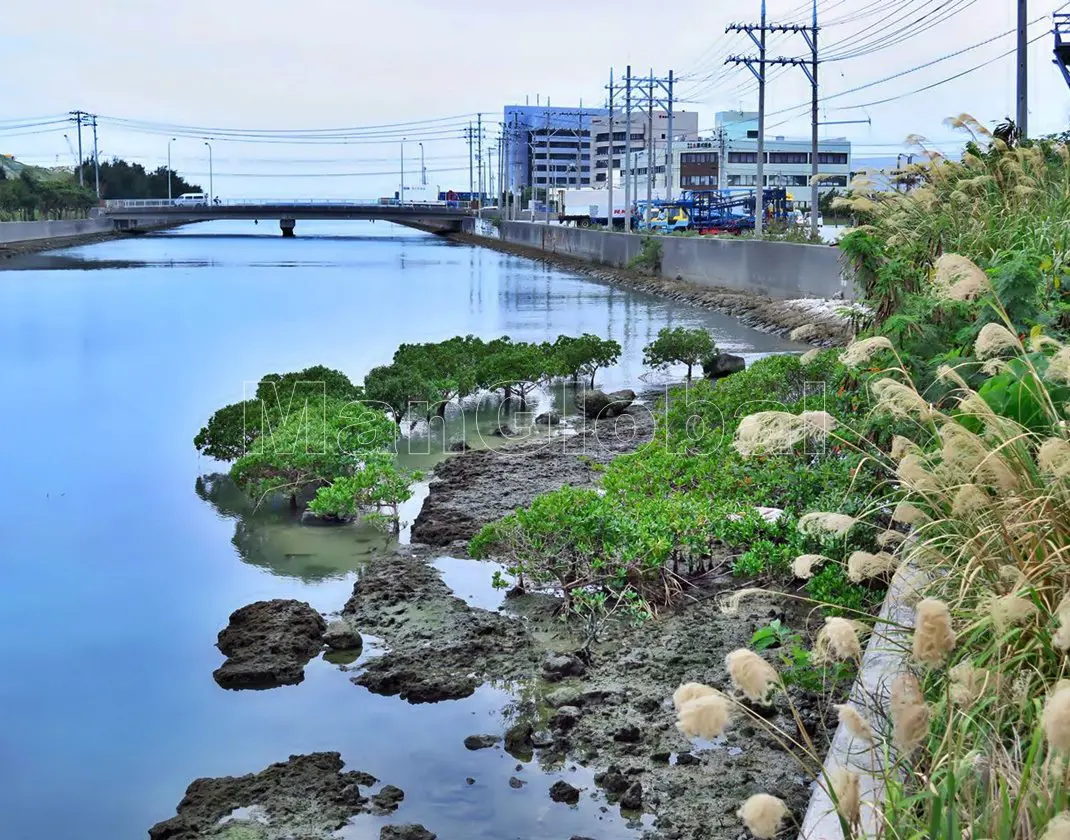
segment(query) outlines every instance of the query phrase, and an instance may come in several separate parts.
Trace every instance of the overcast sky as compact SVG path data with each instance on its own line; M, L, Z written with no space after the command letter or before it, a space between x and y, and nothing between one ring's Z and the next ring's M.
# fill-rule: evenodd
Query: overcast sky
M461 131L471 115L481 111L495 132L504 104L551 100L554 105L602 104L610 67L662 74L673 68L686 109L699 110L701 129L712 128L716 110L757 108L756 86L745 68L723 66L726 54L754 52L746 35L725 35L727 23L759 19L760 0L586 1L390 0L5 0L0 26L0 151L39 165L72 164L64 133L77 142L73 125L9 129L13 120L58 115L76 108L98 114L101 156L120 156L154 168L166 162L169 137L174 168L208 187L208 159L203 137L212 136L216 192L219 196L374 197L397 190L401 136L406 134L406 184L418 180L419 139L423 138L430 183L467 188L468 157ZM868 124L825 126L824 133L851 138L857 157L897 153L908 133L925 134L950 152L959 141L943 118L966 111L987 124L1015 112L1014 60L1011 56L922 93L903 95L973 67L1014 48L1012 35L885 83L842 96L835 96L1014 29L1015 0L818 0L827 55L844 57L821 66L822 121L871 120ZM1030 32L1030 131L1035 134L1064 130L1070 117L1070 92L1051 58L1050 15L1064 0L1030 0ZM799 69L785 68L768 74L769 134L809 136L809 84ZM223 140L221 129L319 129L433 120L435 124L379 129L377 140L336 144L252 143ZM809 4L803 0L769 0L770 21L809 23ZM770 36L770 55L802 56L808 48L797 35ZM204 133L153 125L134 132L114 118L205 128ZM869 50L892 37L901 42L875 52ZM91 149L90 133L83 133L86 155Z

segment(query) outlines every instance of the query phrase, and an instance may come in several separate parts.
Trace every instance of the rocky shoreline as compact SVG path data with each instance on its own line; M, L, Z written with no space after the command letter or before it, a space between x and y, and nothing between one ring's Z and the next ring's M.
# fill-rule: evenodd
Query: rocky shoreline
M807 618L792 611L792 601L770 592L752 597L740 614L725 614L718 598L738 585L726 573L728 558L694 586L676 608L637 629L629 625L608 626L595 644L584 647L580 628L560 621L557 599L549 595L509 593L495 612L470 605L452 592L431 563L445 552L461 558L474 530L529 502L537 494L567 484L593 486L599 465L649 439L655 425L648 407L637 402L616 418L590 421L578 433L496 450L459 453L439 466L413 533L416 544L380 553L369 560L333 628L344 625L348 637L366 633L382 640L387 652L345 669L358 687L414 704L448 702L470 696L486 681L517 686L516 697L500 732L475 731L458 740L457 748L505 750L516 761L550 771L578 762L596 772L594 786L586 790L558 780L544 794L560 808L590 797L632 820L652 814L653 826L642 837L672 840L741 835L735 809L750 794L775 790L799 820L809 800L811 777L774 737L741 713L721 739L693 742L677 730L670 696L681 683L695 681L732 691L724 658L775 617L799 627ZM294 757L253 776L194 781L173 818L152 828L151 840L189 840L200 837L238 837L265 840L291 835L324 840L352 815L390 813L359 789L376 783L367 774L344 772L337 752ZM271 633L237 638L257 649L286 655L282 670L250 658L248 645L234 645L238 681L249 679L248 662L280 682L298 682L306 660L331 642L324 623L288 601L257 609L295 620L266 621ZM799 722L816 743L826 743L836 715L816 697L792 689L798 722L785 700L752 711L791 738L800 739ZM436 826L384 825L382 837L430 838ZM220 634L221 649L238 637L230 626ZM293 796L297 788L319 791L311 800Z
M551 254L539 249L466 233L449 234L453 241L485 247L527 258L558 268L585 275L597 281L612 284L731 316L747 327L770 334L785 336L820 347L844 346L853 338L854 330L850 320L835 311L843 302L814 299L776 300L760 295L702 286L679 279L656 277L642 272L601 265L567 255Z

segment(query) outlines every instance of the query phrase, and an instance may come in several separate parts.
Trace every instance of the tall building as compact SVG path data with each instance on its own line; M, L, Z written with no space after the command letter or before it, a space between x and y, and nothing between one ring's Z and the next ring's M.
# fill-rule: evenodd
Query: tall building
M680 190L702 191L755 188L757 184L757 114L749 112L722 112L717 114L717 124L712 137L674 144L670 174L673 195L678 195ZM810 195L812 140L776 136L765 138L763 181L767 188L783 187L789 191L800 206L808 206ZM847 187L851 171L851 143L844 138L829 138L818 141L818 172L822 176L819 193ZM647 152L640 152L633 157L630 174L638 190L637 198L645 198L647 179ZM653 196L665 198L665 158L663 152L655 157ZM623 184L624 174L622 170L617 183Z
M618 109L613 116L612 156L610 155L609 118L608 111L592 119L593 185L597 187L605 186L609 169L620 170L625 166L626 151L630 150L633 155L648 150L650 141L648 135L651 121L648 114L636 111L632 113L630 123L627 127L624 111ZM674 143L698 138L698 116L696 112L674 111L672 132ZM656 159L662 158L660 172L664 173L664 158L668 150L669 124L668 112L655 111L653 115L653 140Z
M589 187L592 182L591 151L590 146L592 119L607 113L606 109L577 107L511 105L504 108L504 126L506 173L506 189L513 190L529 187L543 188L550 186L573 188Z

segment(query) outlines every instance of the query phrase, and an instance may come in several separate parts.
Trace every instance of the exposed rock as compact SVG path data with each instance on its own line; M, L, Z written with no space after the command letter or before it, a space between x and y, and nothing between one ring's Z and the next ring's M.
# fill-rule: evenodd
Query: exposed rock
M530 722L523 721L516 724L506 731L504 741L506 751L515 756L529 754L533 747L532 737L534 729Z
M571 677L582 676L586 670L586 664L578 657L570 654L550 653L543 661L542 668L544 678L551 682L558 681Z
M200 778L191 783L177 809L177 815L152 827L149 831L150 840L197 840L214 835L215 825L239 808L258 808L281 834L287 827L303 838L327 838L345 825L352 816L369 810L369 800L361 794L359 786L372 786L376 781L374 777L358 771L344 771L341 756L335 751L289 757L288 761L274 764L259 773L236 777Z
M685 752L678 755L677 757L676 764L680 766L689 766L701 764L701 760L697 757L690 753Z
M620 794L627 790L630 783L617 766L612 765L604 771L596 774L594 778L595 783L611 794Z
M619 804L623 810L638 810L642 809L643 803L643 789L640 782L636 781L629 786L621 798Z
M219 633L217 643L220 650L229 659L212 674L221 687L233 689L267 688L301 682L304 677L304 666L323 648L323 636L327 626L322 616L306 603L295 600L277 599L252 603L232 613L227 627Z
M582 701L582 692L578 688L571 686L562 686L546 694L545 699L547 704L554 708L558 708L564 706L578 706Z
M532 738L532 746L537 749L542 749L550 747L555 743L554 736L549 732L540 730L533 733Z
M301 515L301 524L307 526L317 526L332 527L346 524L350 520L345 517L341 517L331 514L324 514L318 513L305 509Z
M626 419L586 420L579 434L557 438L550 446L544 435L535 440L517 441L500 448L461 453L437 465L425 500L412 526L412 542L444 548L459 540L467 541L484 525L530 504L537 495L565 486L586 487L595 485L602 476L596 465L607 463L620 454L631 451L653 438L654 420L652 412L644 406L634 406L626 413Z
M490 433L494 436L501 437L512 437L516 435L516 432L509 426L505 424L500 424Z
M550 723L555 730L566 731L570 730L576 723L582 714L578 707L565 705L558 709L551 719Z
M559 780L552 785L550 789L550 798L556 802L566 803L572 805L578 803L581 791L563 780Z
M349 651L360 650L363 644L361 635L348 619L342 619L329 623L323 637L323 641L332 649Z
M448 447L448 451L453 452L465 452L471 450L472 448L466 440L461 440L450 443Z
M468 750L473 751L495 747L503 739L496 735L473 735L465 738L464 745Z
M397 809L404 798L404 792L395 786L391 785L385 785L379 792L371 796L369 807L370 811L378 815L383 815L391 813Z
M742 356L719 352L702 360L703 376L708 379L719 379L745 370L746 364Z
M364 671L352 680L376 694L401 697L414 704L469 697L486 678L514 678L531 670L536 652L525 625L504 615L473 607L451 593L438 573L418 552L406 547L390 554L375 555L370 559L343 610L343 617L364 631L385 638L390 651L365 663Z
M514 789L520 789L527 783L513 776L508 781L510 787Z
M638 743L641 739L641 731L639 727L635 725L626 725L617 730L613 736L614 740L621 743Z
M423 826L418 824L403 824L399 825L388 825L381 828L379 836L380 840L436 840L437 836L428 830Z
M548 411L537 416L534 421L536 426L555 426L561 424L561 416L555 411Z
M603 419L616 417L625 411L632 403L636 396L635 392L627 389L608 393L598 390L589 390L585 389L577 393L575 400L577 408L589 419Z

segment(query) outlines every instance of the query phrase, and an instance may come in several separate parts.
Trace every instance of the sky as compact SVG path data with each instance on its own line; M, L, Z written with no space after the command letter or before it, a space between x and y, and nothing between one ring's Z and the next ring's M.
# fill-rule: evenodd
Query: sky
M658 4L643 0L540 0L534 3L471 0L4 0L0 21L0 152L37 165L73 165L65 134L77 144L77 129L62 118L74 108L97 114L101 158L120 157L154 168L170 161L177 171L208 189L210 141L214 193L222 197L372 198L396 192L404 149L406 184L418 183L422 140L429 185L467 189L469 160L463 129L482 112L489 146L494 144L504 105L549 100L554 106L603 105L610 69L676 76L681 109L699 111L701 129L712 129L717 110L757 110L757 85L745 67L724 65L726 56L755 52L746 34L724 32L729 23L758 22L761 0L679 0ZM824 63L820 66L821 122L823 135L849 137L856 157L895 156L909 134L922 135L948 154L960 148L965 136L944 125L945 118L966 112L988 125L1015 111L1015 77L1014 40L1015 0L817 0ZM1051 15L1065 0L1030 0L1029 94L1031 135L1065 130L1070 122L1070 90L1051 60ZM768 71L768 135L810 136L809 83L799 68L785 67ZM770 23L810 23L811 0L767 0ZM769 56L804 57L809 50L800 34L770 34ZM233 135L248 130L281 132L250 143ZM914 72L903 72L961 50L967 51ZM349 131L316 136L301 132L339 128ZM83 129L83 149L91 151L91 132ZM967 70L960 78L919 91ZM901 73L897 78L848 92Z

